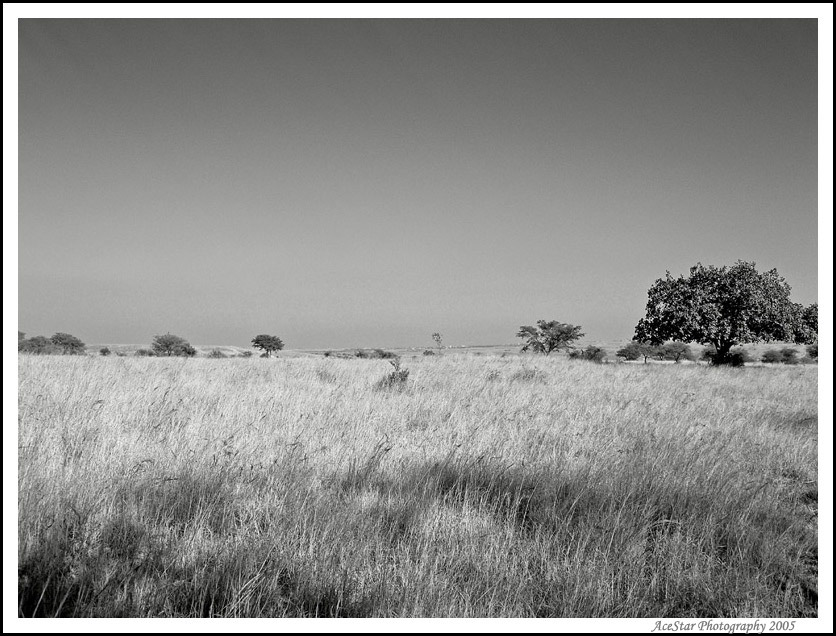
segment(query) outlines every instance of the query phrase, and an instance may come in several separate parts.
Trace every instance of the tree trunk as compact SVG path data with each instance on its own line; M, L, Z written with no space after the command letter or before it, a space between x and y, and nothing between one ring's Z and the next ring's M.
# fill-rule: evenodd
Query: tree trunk
M712 362L713 365L719 365L730 364L729 353L733 343L729 341L720 341L714 344L716 352Z

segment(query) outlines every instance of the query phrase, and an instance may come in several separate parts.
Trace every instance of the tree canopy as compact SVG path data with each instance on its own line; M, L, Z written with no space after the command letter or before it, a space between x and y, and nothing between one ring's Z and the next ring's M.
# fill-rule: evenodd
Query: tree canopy
M530 350L547 355L556 350L569 347L574 341L586 335L580 331L582 327L564 323L554 320L550 321L538 320L537 327L531 326L521 326L517 336L526 340L522 351Z
M803 344L817 340L817 304L806 308L790 301L790 287L775 269L758 273L753 262L739 261L732 266L715 267L698 264L690 268L690 276L674 278L669 271L664 279L658 279L649 289L645 317L640 320L635 329L635 339L661 345L666 340L713 345L717 352L712 359L715 364L726 364L731 347L743 343L782 341Z
M253 347L263 350L265 356L270 357L271 352L282 350L285 345L279 337L265 334L261 334L253 338L251 342Z
M185 356L190 357L196 355L196 350L192 347L188 341L181 337L168 333L167 334L154 336L151 347L154 354L158 356Z
M51 341L62 354L71 355L77 355L84 354L86 350L86 345L78 338L68 333L58 332L51 337Z

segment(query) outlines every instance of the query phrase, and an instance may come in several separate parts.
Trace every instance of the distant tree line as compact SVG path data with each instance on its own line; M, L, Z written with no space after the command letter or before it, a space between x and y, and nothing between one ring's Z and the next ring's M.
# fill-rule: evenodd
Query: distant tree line
M54 334L50 339L43 336L35 336L29 339L25 338L25 333L19 331L18 351L22 353L45 355L86 355L86 344L76 337L66 333L60 332Z
M617 356L629 360L667 360L677 362L697 359L687 343L703 344L702 359L716 365L740 366L753 359L739 345L751 343L777 341L808 345L806 361L817 360L818 307L816 303L805 307L789 300L790 287L775 269L758 273L754 263L739 261L731 267L704 266L700 263L690 268L689 276L674 278L668 271L664 279L657 279L649 290L645 316L637 324L633 341L616 352ZM600 362L607 357L603 349L590 345L583 349L575 348L573 343L585 335L579 326L552 320L538 320L536 326L522 325L516 336L524 340L522 350L547 355L568 348L570 358ZM42 336L26 339L24 332L19 332L19 353L79 355L86 352L85 343L68 333L57 333L48 339ZM154 337L150 348L136 351L137 356L174 356L193 357L198 353L185 338L167 333ZM275 335L259 334L252 339L251 345L267 358L284 348L284 342ZM790 348L765 352L762 362L792 364L798 362L796 351ZM356 351L356 358L395 358L395 354L380 349ZM443 346L442 334L435 332L431 336L440 354ZM215 348L207 355L211 358L227 358L221 350ZM103 356L110 355L110 349L104 347L98 352ZM436 355L432 350L426 349L424 355Z

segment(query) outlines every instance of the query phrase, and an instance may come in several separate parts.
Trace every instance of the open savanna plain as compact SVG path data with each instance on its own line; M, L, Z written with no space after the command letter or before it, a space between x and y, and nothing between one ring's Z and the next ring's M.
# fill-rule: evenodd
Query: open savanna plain
M387 361L314 357L202 359L20 355L19 360L18 574L19 616L136 617L813 617L817 615L817 370L815 365L715 368L700 364L598 364L551 357L446 354L401 361L410 374L381 383L393 370Z

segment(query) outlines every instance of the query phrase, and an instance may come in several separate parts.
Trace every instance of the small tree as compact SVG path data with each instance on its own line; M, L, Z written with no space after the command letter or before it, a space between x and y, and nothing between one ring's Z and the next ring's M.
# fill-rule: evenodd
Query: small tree
M108 356L111 354L111 350L107 347L102 347L99 351L100 355L103 356Z
M581 331L581 327L569 324L561 323L555 320L551 321L537 320L537 327L529 326L521 326L517 336L526 340L525 345L521 348L523 352L530 350L547 356L554 351L569 347L573 342L585 335Z
M28 339L19 340L18 347L18 352L25 353L43 355L59 353L60 351L56 345L49 339L43 336L35 336Z
M803 344L813 342L817 336L817 304L806 308L789 300L790 287L774 269L762 273L757 271L754 263L739 261L731 267L704 266L699 263L691 268L688 277L673 278L669 271L664 279L658 279L649 289L645 317L640 320L635 329L635 339L660 344L666 340L712 345L715 351L711 359L713 364L736 364L729 356L732 346L763 341L782 341Z
M438 332L436 332L432 334L432 338L435 342L439 353L441 353L442 347L442 335Z
M196 350L184 338L168 333L167 334L154 336L151 347L154 354L158 356L185 356L190 357L196 355Z
M695 357L689 346L687 344L679 342L666 342L660 349L661 355L661 359L666 360L671 360L675 363L679 363L683 360L693 361Z
M83 355L86 350L85 344L78 338L69 334L60 332L53 335L50 339L52 343L56 346L60 353L67 355Z
M646 365L648 358L657 355L658 347L645 342L640 342L633 340L624 347L620 349L616 352L616 356L625 358L625 360L637 360L642 357L644 362Z
M261 357L270 357L271 352L282 350L285 345L279 337L265 334L261 334L252 339L252 346L257 349L261 349L263 353Z

